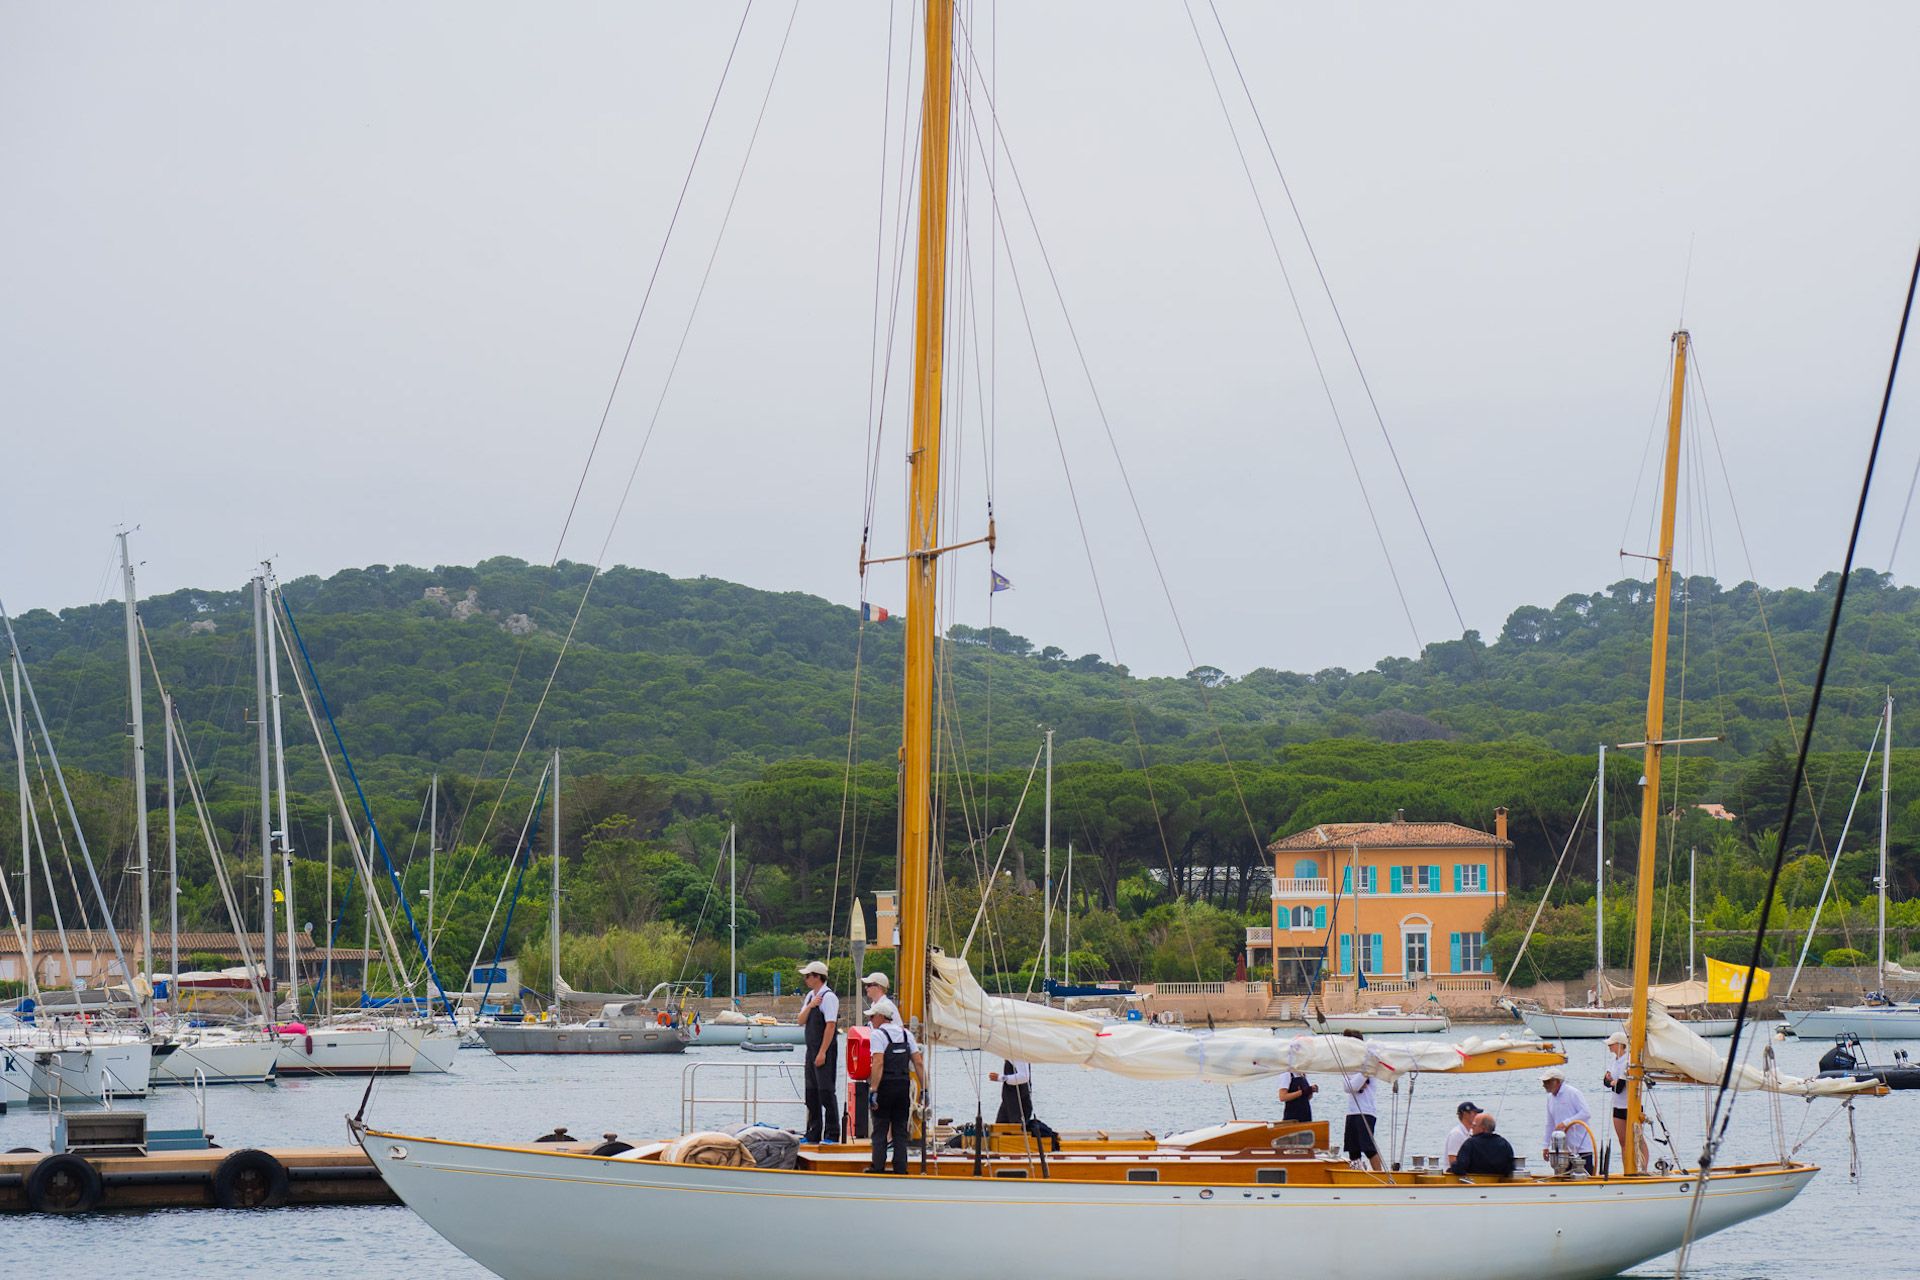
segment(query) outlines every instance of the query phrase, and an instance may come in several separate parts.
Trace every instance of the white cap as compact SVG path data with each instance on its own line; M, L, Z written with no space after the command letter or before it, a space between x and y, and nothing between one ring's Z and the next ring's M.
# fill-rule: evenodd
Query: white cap
M867 1015L868 1019L881 1018L892 1020L898 1016L897 1008L891 1000L884 997L873 1002L867 1009Z
M890 990L890 979L886 974L876 971L865 976L862 980L863 985L871 985L878 986L885 990Z
M1629 1042L1627 1035L1624 1032L1614 1031L1607 1039L1605 1043L1609 1046L1618 1045L1626 1046Z
M825 963L817 960L808 962L800 967L799 971L802 976L814 975L821 976L824 980L828 975L828 968Z
M1541 1072L1540 1080L1543 1084L1549 1081L1565 1081L1566 1075L1564 1068L1560 1066L1551 1066Z

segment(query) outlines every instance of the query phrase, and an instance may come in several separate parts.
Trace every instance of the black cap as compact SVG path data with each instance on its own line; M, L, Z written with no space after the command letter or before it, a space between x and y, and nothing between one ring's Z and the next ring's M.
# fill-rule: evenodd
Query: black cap
M1462 1101L1456 1109L1456 1114L1469 1113L1478 1113L1482 1110L1470 1101Z

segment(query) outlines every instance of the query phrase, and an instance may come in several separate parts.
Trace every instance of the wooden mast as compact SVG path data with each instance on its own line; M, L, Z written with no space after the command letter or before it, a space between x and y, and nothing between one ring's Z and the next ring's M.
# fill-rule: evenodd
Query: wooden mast
M952 0L926 0L925 63L920 166L915 341L907 553L905 668L899 833L900 929L897 994L901 1015L910 1025L922 1019L925 1009L932 832L932 767L941 425L948 205L952 39Z
M1627 1137L1622 1150L1622 1167L1628 1175L1639 1173L1637 1136L1642 1114L1642 1087L1647 1031L1663 729L1673 555L1688 333L1682 329L1674 334L1672 387L1665 456L1659 550L1656 565L1652 651L1645 734L1640 826L1636 879L1633 986L1629 1020L1629 1087L1627 1091Z

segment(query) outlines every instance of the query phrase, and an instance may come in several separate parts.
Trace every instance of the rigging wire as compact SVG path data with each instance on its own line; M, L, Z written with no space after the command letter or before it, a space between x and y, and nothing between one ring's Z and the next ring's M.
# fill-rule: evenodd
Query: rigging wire
M1234 47L1214 0L1208 0L1208 6L1277 176L1314 269L1392 461L1462 633L1468 630L1460 607L1383 416L1306 225ZM1191 3L1187 3L1188 17L1192 23ZM1196 40L1200 35L1195 23ZM1209 59L1210 78L1213 70Z
M1752 1001L1753 971L1760 965L1774 899L1785 862L1788 841L1829 670L1885 430L1916 293L1920 285L1920 253L1917 249L1858 497L1843 564L1835 593L1795 764L1795 772L1761 904L1747 973L1736 1015L1725 1068L1714 1097L1686 1231L1676 1262L1676 1277L1684 1277L1696 1219L1720 1141L1731 1118L1731 1107L1725 1105L1730 1094L1736 1058Z
M569 532L631 358L639 332L712 125L755 0L746 0L699 134L650 275L610 386L549 564L550 570L558 567L565 538ZM533 712L524 738L495 797L476 847L485 846L545 700L545 693ZM526 653L530 635L522 637L516 648L515 661L476 774L476 782L484 773ZM463 831L467 817L481 789L473 787L453 829L457 833ZM587 594L584 590L573 620L575 626L584 607ZM574 628L569 626L569 641ZM565 655L564 643L560 657Z

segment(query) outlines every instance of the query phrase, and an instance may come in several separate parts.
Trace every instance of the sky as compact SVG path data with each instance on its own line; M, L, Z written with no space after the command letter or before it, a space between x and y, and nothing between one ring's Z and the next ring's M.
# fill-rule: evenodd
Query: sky
M948 617L1123 661L1136 671L1361 668L1473 627L1492 639L1510 611L1643 574L1654 484L1647 444L1663 417L1671 332L1683 321L1696 342L1679 565L1726 580L1805 585L1840 562L1920 227L1920 82L1910 73L1920 14L1912 5L1276 5L1234 2L1194 3L970 4L962 7L944 509L953 541L998 532L992 563L1013 588L990 598L984 547L944 557ZM133 525L142 593L240 585L264 556L287 578L369 564L463 564L494 555L616 563L858 602L861 526L878 557L900 552L912 318L912 163L918 104L910 4L740 4L0 5L0 598L13 612L111 597L115 528ZM1888 560L1920 444L1920 392L1898 393L1861 558L1909 579L1914 549ZM897 610L903 579L895 564L871 569L866 596Z

